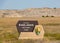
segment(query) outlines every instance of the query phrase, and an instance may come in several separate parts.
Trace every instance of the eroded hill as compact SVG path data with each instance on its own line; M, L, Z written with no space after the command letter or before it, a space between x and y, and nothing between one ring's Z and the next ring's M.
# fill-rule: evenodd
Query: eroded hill
M46 15L51 16L60 16L60 8L28 8L30 9L18 10L7 10L9 9L5 10L0 10L0 17L37 17L48 16Z

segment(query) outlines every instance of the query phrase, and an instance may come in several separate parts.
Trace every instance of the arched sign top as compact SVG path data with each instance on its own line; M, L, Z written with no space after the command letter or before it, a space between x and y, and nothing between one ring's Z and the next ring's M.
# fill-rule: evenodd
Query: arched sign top
M33 21L27 20L19 20L16 25L17 27L18 32L33 32L33 31L35 27L35 25L38 25L38 21L32 20Z

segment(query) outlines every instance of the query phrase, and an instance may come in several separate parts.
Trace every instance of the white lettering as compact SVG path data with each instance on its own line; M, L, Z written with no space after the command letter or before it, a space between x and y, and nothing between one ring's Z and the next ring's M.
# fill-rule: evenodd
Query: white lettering
M34 26L34 24L19 24L19 26Z

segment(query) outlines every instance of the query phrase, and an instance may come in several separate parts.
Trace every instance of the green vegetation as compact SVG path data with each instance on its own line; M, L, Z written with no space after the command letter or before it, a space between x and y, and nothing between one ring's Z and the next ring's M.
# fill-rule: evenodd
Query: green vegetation
M55 16L50 16L53 17Z
M42 17L55 17L53 15L51 16L46 15L46 16L43 15Z
M45 37L47 37L52 40L60 40L60 33L53 33L55 34L49 33L45 33Z
M45 17L50 17L48 15Z
M44 25L50 25L50 26L54 25L55 26L60 25L60 23L49 23L47 24L41 24Z
M18 40L18 33L16 32L13 33L9 32L2 32L4 33L0 34L0 43L6 42L4 43L11 43L9 42L14 43L18 43L16 42L20 43L22 41Z
M41 17L46 17L44 15Z

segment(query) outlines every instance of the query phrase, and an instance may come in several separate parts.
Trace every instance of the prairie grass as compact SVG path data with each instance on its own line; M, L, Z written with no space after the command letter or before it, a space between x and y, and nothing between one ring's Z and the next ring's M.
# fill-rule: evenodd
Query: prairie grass
M47 37L51 40L60 40L60 33L53 33L55 34L49 33L45 33L45 37Z
M56 31L55 32L60 30L60 18L55 18L55 17L51 18L49 17L49 18L0 18L0 43L23 43L24 41L25 43L34 43L35 41L32 41L32 40L19 40L18 37L19 36L18 31L17 31L16 24L19 20L37 20L39 24L42 24L44 28L45 32L50 31L51 32L51 31L54 32L54 31L51 30L55 30L54 26L56 26ZM45 33L45 37L49 38L50 40L60 40L60 33L54 33L53 35L52 33ZM51 26L50 28L49 26ZM48 27L47 26L48 26ZM58 26L59 26L59 27ZM59 29L58 29L59 28ZM26 42L27 41L27 42Z

